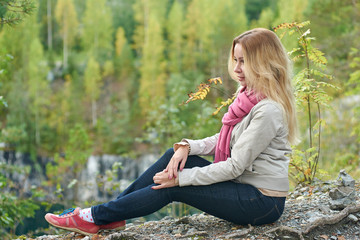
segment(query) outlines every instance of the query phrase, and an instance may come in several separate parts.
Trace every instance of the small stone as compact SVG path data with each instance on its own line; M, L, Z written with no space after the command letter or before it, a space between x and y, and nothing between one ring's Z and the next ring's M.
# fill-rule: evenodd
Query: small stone
M190 223L190 221L189 217L183 217L177 221L176 220L176 224L186 224Z
M341 199L347 197L354 198L355 196L355 192L354 188L348 187L340 187L333 189L329 192L329 197L330 195L331 199L336 200Z
M358 220L358 219L355 215L351 214L347 217L353 222L357 222Z
M110 240L127 239L138 239L138 237L136 233L132 232L122 232L118 233L115 233L110 235L105 239Z
M308 223L309 222L313 222L322 217L324 217L324 215L317 212L311 212L313 211L306 213Z
M191 228L187 231L187 235L188 234L192 233L197 232L197 229L193 228Z
M342 183L344 187L345 186L354 187L355 185L355 180L348 174L347 174L345 170L340 170L339 176L338 177L338 181L339 179Z
M334 200L330 200L329 205L330 203L330 209L335 210L341 210L345 208L349 205L353 203L353 200L352 200L348 198L344 198L342 199Z
M169 216L166 216L160 220L164 221L168 221L173 219L173 218Z
M322 213L326 214L330 214L331 210L328 206L324 205L319 205L318 208Z
M180 233L176 233L175 235L174 233L174 237L178 237L177 238L181 237L181 234Z
M142 220L137 219L132 222L134 225L139 225L144 224L144 221Z
M334 189L329 192L329 197L330 195L331 199L329 202L330 206L330 209L335 210L341 210L343 209L354 202L356 199L356 193L354 189L355 188L347 187L339 187Z
M210 235L205 231L196 231L188 234L183 235L184 238L188 238L201 237L206 237Z

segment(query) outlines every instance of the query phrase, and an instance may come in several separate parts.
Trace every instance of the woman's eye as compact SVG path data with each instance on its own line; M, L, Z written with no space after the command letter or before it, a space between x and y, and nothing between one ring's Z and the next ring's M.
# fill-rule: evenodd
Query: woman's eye
M232 59L236 62L237 62L237 59L236 58Z

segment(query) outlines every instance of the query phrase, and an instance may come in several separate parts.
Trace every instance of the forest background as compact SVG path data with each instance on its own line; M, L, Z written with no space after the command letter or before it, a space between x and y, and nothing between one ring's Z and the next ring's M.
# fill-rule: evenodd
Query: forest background
M333 77L322 80L339 87L326 89L326 94L332 98L327 107L323 109L321 153L319 157L319 168L326 170L328 176L335 176L339 170L344 168L355 177L359 177L360 129L359 89L360 75L360 3L355 0L135 0L35 0L33 13L14 26L2 25L0 32L0 95L4 99L0 109L1 133L0 140L5 151L13 150L31 154L34 168L41 171L37 156L53 158L53 164L49 164L45 170L49 180L44 185L55 185L61 183L62 174L68 171L79 172L89 155L114 154L135 158L148 153L159 154L184 137L197 139L213 135L220 130L222 116L226 109L215 116L211 115L222 100L232 96L238 85L228 77L227 64L231 42L234 37L251 28L260 27L271 29L284 22L300 22L309 20L313 45L324 53L328 61L323 71ZM212 77L221 77L223 84L211 89L206 101L198 101L183 105L189 92L194 91L199 84ZM302 141L299 146L308 144L307 116L305 106L299 104L298 111ZM284 36L282 41L289 52L298 46L298 35ZM294 63L295 73L302 69L304 61ZM5 8L0 8L0 17L6 16Z

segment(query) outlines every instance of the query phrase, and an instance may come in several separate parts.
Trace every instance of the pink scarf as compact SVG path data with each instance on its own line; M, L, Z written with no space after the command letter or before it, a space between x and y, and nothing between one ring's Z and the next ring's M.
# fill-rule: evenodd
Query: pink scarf
M246 87L240 90L240 92L232 104L228 107L228 112L223 115L222 121L223 125L220 132L216 147L214 164L221 161L226 161L229 156L231 155L230 150L230 146L231 134L233 129L235 125L241 121L259 101L253 91L246 91Z

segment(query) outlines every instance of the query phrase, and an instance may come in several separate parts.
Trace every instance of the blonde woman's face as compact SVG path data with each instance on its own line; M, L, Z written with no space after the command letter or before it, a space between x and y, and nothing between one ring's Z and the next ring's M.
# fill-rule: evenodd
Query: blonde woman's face
M237 79L241 85L245 87L246 85L244 69L244 59L243 54L242 47L240 44L236 44L234 48L234 59L235 63L234 72L236 76Z

